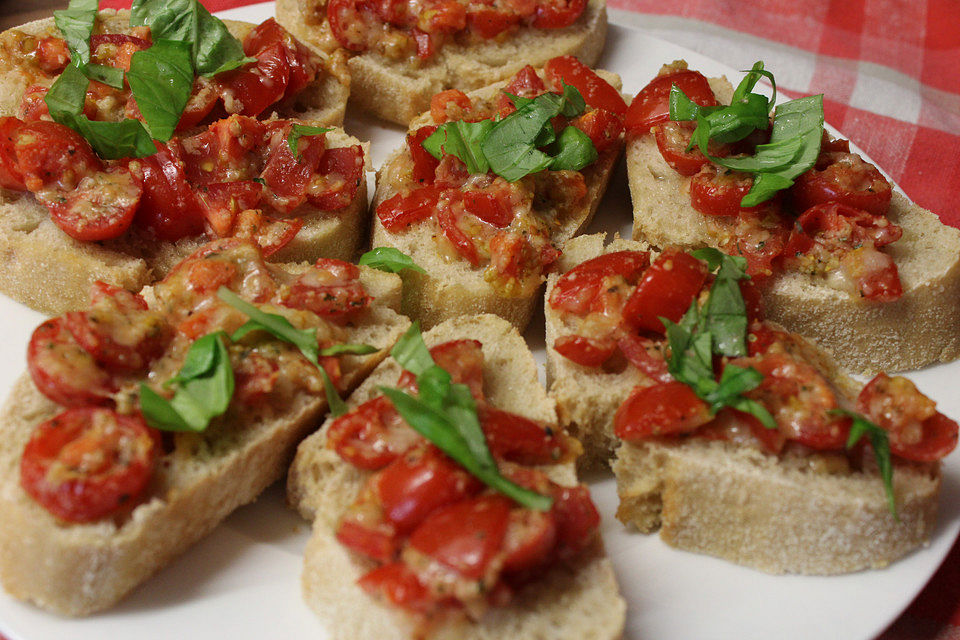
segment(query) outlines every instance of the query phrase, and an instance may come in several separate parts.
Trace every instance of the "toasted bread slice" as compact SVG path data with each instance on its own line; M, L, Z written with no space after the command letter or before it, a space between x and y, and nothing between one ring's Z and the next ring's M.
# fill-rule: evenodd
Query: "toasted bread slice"
M942 224L937 216L894 192L888 218L903 229L903 237L884 249L896 262L904 292L898 301L881 303L865 301L830 286L824 278L790 271L772 278L764 293L769 318L814 341L833 354L839 363L853 372L902 371L960 358L960 231ZM689 179L677 173L663 159L652 135L645 135L627 143L627 164L634 211L633 237L659 247L670 246L691 249L724 244L716 225L690 206ZM724 79L710 79L710 84L721 103L729 103L733 87Z
M603 49L607 27L605 0L589 0L583 14L573 25L559 29L535 29L530 27L486 41L472 44L446 43L429 61L391 60L375 52L366 52L349 57L348 64L352 80L350 99L352 104L381 118L404 125L429 108L431 97L443 90L453 88L470 91L510 77L527 64L539 67L551 58L564 55L573 55L589 66L595 66ZM332 51L339 47L326 22L326 0L278 0L276 10L278 21L300 39L320 49Z
M303 580L304 595L309 606L322 617L333 639L413 639L422 630L413 617L396 608L383 605L360 588L355 581L372 567L341 546L332 535L343 509L357 497L369 473L354 468L325 446L328 421L321 430L301 443L288 477L288 499L303 516L314 521L314 530L306 552ZM620 638L623 630L626 603L620 597L611 564L598 541L570 566L558 566L516 594L516 598L508 607L490 609L475 623L460 618L431 625L431 638L491 639L496 638L538 639L578 637L602 639ZM462 338L478 339L484 345L484 391L489 401L499 408L541 421L555 422L554 405L537 381L536 365L523 339L510 324L492 314L448 320L423 335L427 346ZM354 407L379 394L378 385L395 385L402 369L389 358L350 397L347 405ZM552 480L567 485L577 482L572 463L549 468Z
M299 392L282 411L265 404L254 410L233 407L202 434L179 434L173 451L162 456L155 469L145 500L125 516L84 524L64 524L29 497L20 484L20 458L25 445L37 424L64 410L41 394L26 374L15 385L0 416L0 558L0 580L11 595L62 615L81 616L107 609L205 535L236 508L254 500L264 489L283 475L300 440L314 430L328 407L324 396ZM372 344L380 350L367 356L343 356L343 387L353 389L383 358L410 323L394 310L399 301L400 278L362 267L361 280L367 292L377 299L348 328L350 342Z
M0 270L0 292L44 313L55 314L85 306L89 287L97 279L135 291L163 277L171 267L208 240L205 236L186 238L174 243L159 241L151 234L133 227L120 239L96 243L79 242L66 235L51 220L47 208L37 202L30 193L0 189L0 250L6 257ZM367 231L365 214L367 202L366 181L362 180L356 195L349 207L336 211L322 211L305 204L296 213L305 223L293 241L270 258L276 262L314 261L321 256L352 261ZM321 77L296 96L277 106L275 113L316 126L339 125L342 120L349 88L349 76L341 57L318 53L326 63ZM15 115L24 91L35 82L19 68L16 56L0 56L0 116ZM129 32L129 11L103 10L100 15L99 28L108 33ZM21 26L17 30L35 36L60 35L50 17ZM330 148L362 144L365 156L369 157L368 143L362 143L338 128L325 135ZM249 23L226 21L231 33L241 39L255 26ZM12 30L0 35L0 46L10 46Z
M372 247L392 246L410 255L427 274L408 271L403 274L404 286L403 312L428 328L448 319L467 314L492 313L506 319L522 331L528 323L533 312L537 295L505 297L499 294L484 277L484 269L472 267L467 261L458 258L448 259L439 252L435 238L440 232L435 220L414 225L399 233L388 232L374 213L373 218ZM603 153L595 163L581 171L586 179L587 192L581 207L553 230L551 239L557 245L577 234L589 224L596 212L613 172L619 153L612 148ZM409 174L411 163L409 152L405 145L389 157L378 172L373 208L397 193L399 187ZM496 99L505 83L500 82L467 94L476 102ZM622 86L619 76L605 71L597 71L605 80L618 89ZM428 111L411 124L412 129L434 123Z
M583 442L586 452L584 464L598 466L611 460L620 499L618 519L646 534L659 528L662 539L676 548L707 554L772 573L835 574L883 567L925 543L933 532L940 485L940 464L897 463L893 472L898 521L890 514L881 476L869 459L861 471L852 471L827 456L774 456L746 446L695 438L672 442L653 440L636 443L620 442L613 433L614 416L635 386L647 380L633 365L614 370L581 366L558 354L552 347L558 336L568 333L561 315L546 303L547 365L550 394L556 401L561 425ZM605 246L603 233L570 239L564 246L560 274L591 257L616 251L649 249L645 243L616 238ZM841 372L831 356L807 341L797 343L803 355L844 397L855 398L860 386ZM546 292L548 298L559 275L551 275Z

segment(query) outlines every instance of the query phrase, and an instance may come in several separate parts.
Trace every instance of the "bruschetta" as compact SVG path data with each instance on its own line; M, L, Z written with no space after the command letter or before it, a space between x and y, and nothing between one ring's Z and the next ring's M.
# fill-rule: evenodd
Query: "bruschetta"
M528 63L538 68L551 58L572 54L591 66L597 63L605 42L607 19L604 0L542 0L495 4L471 0L420 0L401 2L367 3L354 0L278 0L277 19L301 39L325 51L346 51L350 56L347 63L352 77L350 101L364 110L404 126L429 108L432 95L448 89L473 90L511 77Z
M190 44L162 22L165 3L151 0L135 3L134 14L91 11L86 37L60 33L51 18L0 34L0 78L8 81L0 111L0 247L9 258L0 270L0 290L41 311L57 313L83 306L90 283L99 280L135 291L164 276L171 267L212 237L255 237L273 262L315 261L319 256L351 260L365 232L365 145L330 125L341 120L347 85L329 67L329 60L296 41L272 19L260 25L231 24L243 44L209 13L202 33L220 33L191 44L195 48L234 48L235 58L220 66L240 65L208 77L204 70L225 57L193 59ZM164 73L180 81L168 91L152 79ZM39 268L46 274L39 286L33 276ZM151 28L160 35L153 44ZM277 112L295 119L271 116Z
M412 330L400 340L392 356L348 400L351 411L327 424L300 446L287 481L291 503L315 523L307 549L303 578L304 597L334 638L518 638L620 638L626 610L596 528L600 519L585 487L576 483L573 465L579 444L556 427L554 405L537 381L536 365L521 336L506 321L488 314L446 321L422 336ZM433 403L435 389L430 382L440 368L453 388L440 413L467 411L457 430L472 441L470 452L428 429L398 401Z
M410 323L394 311L399 301L400 280L396 276L330 259L289 271L265 263L255 245L235 238L213 241L175 267L164 280L138 295L104 283L95 284L89 308L49 319L36 329L27 348L27 374L16 383L0 416L0 580L11 595L62 615L81 616L108 608L206 534L236 508L251 501L284 474L299 441L312 431L327 411L340 409L340 393L350 392L379 362Z
M725 79L709 79L677 62L666 66L634 99L626 117L628 171L634 211L633 237L660 247L673 246L689 249L710 246L747 258L749 274L762 285L769 317L830 351L841 365L854 372L900 371L960 357L960 232L941 223L936 215L905 199L875 167L850 150L847 140L833 139L823 131L822 103L816 95L778 105L770 124L767 98L751 90L760 75L748 74L735 91ZM725 131L715 124L726 116ZM671 99L676 102L671 121Z
M374 206L372 245L394 247L410 255L426 272L405 276L403 311L426 327L466 313L495 313L522 330L529 320L544 277L557 257L559 243L579 232L593 218L621 149L622 114L626 111L616 75L593 71L571 56L549 60L541 72L525 66L512 80L466 94L453 89L433 97L431 110L413 123L404 146L387 159L379 171Z
M934 529L940 483L940 460L956 446L958 427L907 379L879 374L863 387L839 372L827 353L764 318L762 299L746 272L746 261L709 248L691 254L669 247L656 254L636 242L616 239L604 248L602 235L573 238L565 247L564 275L551 275L546 301L548 372L562 424L581 440L594 461L608 460L615 450L614 470L620 499L618 518L645 533L659 529L662 539L678 548L712 555L772 573L835 574L885 566L926 542Z

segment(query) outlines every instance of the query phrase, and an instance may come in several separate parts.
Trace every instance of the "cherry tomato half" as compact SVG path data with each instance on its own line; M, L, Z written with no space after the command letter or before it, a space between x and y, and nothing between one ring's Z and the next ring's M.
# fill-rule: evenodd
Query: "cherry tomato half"
M656 77L635 96L626 112L625 123L628 135L639 136L649 132L652 126L669 120L669 96L672 86L676 85L695 103L702 106L714 106L718 104L707 79L699 72L688 70L683 70Z

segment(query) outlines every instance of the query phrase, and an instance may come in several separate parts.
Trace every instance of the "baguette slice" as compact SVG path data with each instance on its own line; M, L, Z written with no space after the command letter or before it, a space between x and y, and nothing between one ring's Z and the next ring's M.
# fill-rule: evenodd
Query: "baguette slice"
M173 243L157 240L152 234L134 226L120 238L100 243L79 242L70 237L51 221L47 208L36 201L30 193L0 189L0 251L6 258L0 266L0 292L42 312L53 315L86 306L89 286L97 279L135 291L162 278L178 262L207 241L205 236L185 238ZM324 211L305 205L296 212L305 224L293 241L270 258L275 262L312 262L321 257L351 261L366 235L367 181L361 180L357 194L348 207L337 211ZM307 124L317 126L338 125L342 120L349 88L349 76L340 57L318 53L325 61L327 72L302 92L277 107L277 112L284 117L299 118ZM19 68L15 56L0 56L0 116L15 115L24 90L34 82ZM123 33L129 30L129 11L103 10L98 18L105 32ZM329 147L360 145L369 159L369 146L348 135L340 128L326 134ZM17 27L21 31L35 36L58 35L53 19L49 18ZM255 25L227 20L231 32L241 40ZM0 52L9 44L9 31L0 35Z
M659 528L662 539L676 548L707 554L771 573L836 574L885 566L925 543L934 530L940 484L940 464L896 464L893 477L899 523L889 513L883 484L876 468L867 463L863 472L828 472L830 457L777 457L744 446L693 438L675 442L620 443L612 431L616 411L644 376L632 365L616 372L581 366L559 355L552 347L557 337L567 332L559 314L546 303L547 366L550 394L557 402L561 425L583 442L588 464L598 465L616 456L612 463L620 499L618 519L646 534ZM605 247L603 234L576 237L565 244L560 273L590 258L615 251L648 249L646 244L616 238ZM829 355L804 340L799 346L805 359L816 367L844 395L855 398L860 386L841 372ZM547 290L548 298L559 275L551 275Z
M0 579L10 595L62 615L83 616L108 608L204 536L235 509L251 501L283 475L300 440L314 430L327 409L326 397L299 393L282 413L268 406L242 411L232 409L212 424L204 435L184 434L173 453L162 455L152 478L147 499L124 518L84 524L63 524L28 496L20 484L20 457L35 426L63 409L42 396L26 373L17 381L0 416ZM379 363L410 322L394 311L399 301L400 280L395 276L362 267L361 281L377 302L363 312L349 329L350 341L375 345L380 350L367 356L344 356L343 386L352 390Z
M903 237L884 249L895 260L903 286L903 296L895 302L877 303L863 301L828 285L823 277L788 272L774 278L764 293L768 318L816 342L832 354L842 366L854 372L901 371L960 358L960 231L942 224L937 216L894 192L888 219L903 228ZM659 247L669 246L690 249L724 244L717 226L690 206L689 179L680 175L664 161L651 134L627 143L627 164L634 211L633 237ZM724 79L709 80L720 103L729 103L733 87Z
M352 104L381 118L404 125L429 108L431 97L443 90L453 88L469 91L511 77L528 63L538 68L551 58L564 55L573 55L589 66L594 66L600 57L606 39L607 21L605 0L589 0L582 16L573 25L560 29L544 29L522 28L515 34L467 45L453 42L445 43L429 61L391 60L375 52L366 52L349 57L348 64L352 80L350 98ZM333 51L340 47L326 21L326 0L278 0L276 10L277 20L299 38L322 50Z
M467 314L492 313L506 319L521 331L526 327L534 310L537 293L528 296L502 297L484 278L484 269L472 267L467 261L456 257L448 259L440 254L435 238L440 232L435 220L419 223L400 233L387 232L374 212L373 216L372 247L392 246L411 256L416 264L425 269L425 274L408 270L403 274L404 282L403 312L427 329L445 320ZM613 172L619 153L606 151L595 163L583 171L587 186L584 206L553 232L552 239L557 245L576 235L588 225L596 212ZM407 147L403 146L391 155L378 171L373 210L382 202L393 196L409 174L411 161ZM495 100L505 83L499 82L468 94L475 103ZM428 111L411 123L411 130L434 123ZM619 76L602 70L597 73L619 90L621 83Z
M328 421L321 430L301 443L288 477L288 497L293 507L315 524L307 549L303 577L304 597L311 608L323 619L333 639L408 639L420 637L418 623L406 612L378 603L355 583L371 566L342 547L332 534L342 510L358 496L368 474L344 462L325 445ZM467 640L576 638L611 639L622 636L626 605L620 596L610 561L605 557L601 543L597 542L568 567L557 567L518 593L510 607L492 608L475 624L459 619L437 624L430 628L430 638ZM505 321L490 314L449 320L423 335L428 346L459 338L479 339L484 346L484 391L494 406L537 420L555 422L554 405L537 381L535 363L521 336ZM377 385L394 385L402 370L391 358L383 363L347 401L352 408L379 394ZM565 465L550 471L552 479L565 485L577 482L572 465Z

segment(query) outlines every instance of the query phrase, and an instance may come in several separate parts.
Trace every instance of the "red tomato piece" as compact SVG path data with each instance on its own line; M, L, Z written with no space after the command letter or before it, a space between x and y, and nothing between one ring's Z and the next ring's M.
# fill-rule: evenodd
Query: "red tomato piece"
M395 529L391 524L364 513L364 505L357 507L350 507L341 519L336 531L336 536L339 542L349 549L366 557L382 562L388 562L396 556L398 542Z
M586 367L599 367L613 355L617 348L617 342L611 337L607 336L599 338L571 334L557 338L553 348L558 353L571 361Z
M115 381L94 359L92 355L81 347L68 329L65 321L61 316L44 322L32 334L27 351L27 366L32 379L38 390L49 399L64 406L79 406L106 403L117 389Z
M372 300L359 281L359 271L358 266L338 260L320 258L315 266L297 277L281 300L281 304L288 307L308 310L325 317L340 317L363 310Z
M257 60L256 64L223 73L217 80L221 87L227 113L254 117L262 113L267 107L283 98L286 93L290 77L290 66L287 61L285 46L279 42L262 50L255 56Z
M182 148L176 138L165 146L157 142L157 153L148 157L130 161L128 166L134 175L141 172L143 184L143 191L135 219L137 224L151 231L161 240L174 241L184 237L199 235L203 230L203 209L186 179L182 157Z
M381 469L403 454L413 444L419 440L419 435L406 425L390 401L384 396L380 396L363 404L346 414L336 419L330 426L328 432L328 447L333 448L344 460L362 469L374 470Z
M413 162L412 178L418 185L429 185L434 182L436 171L440 161L422 147L422 143L437 130L437 126L432 125L419 128L405 137Z
M431 98L430 105L430 110L431 116L436 123L440 124L456 120L462 119L465 113L471 109L472 103L469 97L462 91L455 89L449 89L436 94Z
M107 240L122 236L133 222L143 191L141 180L124 167L115 167L104 171L95 172L84 177L77 186L66 198L65 202L48 205L52 219L66 234L79 241L91 242Z
M553 512L540 512L527 509L518 508L511 511L507 530L504 538L503 551L504 556L503 569L504 573L527 571L542 565L550 559L556 545L557 537L557 527L556 518Z
M619 145L623 131L622 118L605 109L595 109L580 116L571 122L571 125L583 131L591 140L598 153Z
M405 196L399 193L380 203L375 212L386 230L392 232L398 232L415 223L429 218L437 208L441 190L433 186L427 186L416 189Z
M476 340L463 339L445 342L430 349L430 353L435 363L449 373L453 382L467 385L475 399L481 402L484 398L483 385L483 375L484 357L481 343ZM397 386L404 388L416 389L415 375L408 371L403 371Z
M35 50L36 61L40 68L46 73L50 75L57 75L63 71L70 61L70 53L65 39L54 37L45 37L40 39Z
M34 85L27 88L20 103L17 114L19 118L26 122L49 119L49 109L45 101L45 98L49 88L41 85ZM3 132L5 128L0 124L0 135L7 135Z
M655 125L669 120L669 96L672 86L676 85L695 103L701 106L714 106L718 104L707 79L698 71L683 70L656 77L635 96L626 112L625 125L628 135L639 136L648 132Z
M345 48L351 51L358 52L365 51L374 31L380 27L380 20L374 12L368 8L366 3L359 0L330 0L327 4L327 15L331 30L336 40Z
M735 216L746 210L757 210L757 208L741 209L741 202L753 186L753 178L749 174L733 171L708 163L703 166L701 171L694 175L690 183L690 194L691 206L700 213L713 216Z
M791 199L797 212L802 212L814 206L831 202L835 202L865 211L878 216L886 216L892 196L891 186L875 166L863 160L859 155L841 152L827 152L820 155L816 166L798 177L790 190Z
M22 124L12 136L17 168L23 177L24 185L34 193L45 191L43 201L52 202L73 190L83 178L102 169L101 162L85 139L78 133L66 126L51 121L37 121Z
M298 93L308 84L314 80L321 63L321 59L307 47L296 39L273 18L269 18L251 31L244 39L243 45L245 56L255 56L268 49L274 44L279 43L283 46L289 71L289 80L283 97L288 98Z
M543 81L531 65L526 65L517 73L503 89L498 99L498 109L500 117L505 117L517 109L507 94L528 98L532 98L543 93L546 89Z
M368 593L386 600L389 604L420 613L428 613L436 604L429 592L421 583L407 565L398 562L381 566L368 572L358 580L358 585Z
M479 579L484 577L490 563L501 549L511 510L511 500L501 495L483 495L440 508L429 515L410 536L408 545L468 579Z
M265 357L259 353L253 351L246 354L234 367L235 386L236 390L235 395L238 402L250 407L255 407L262 404L275 387L279 377L279 365L275 360Z
M556 433L553 428L516 414L507 412L488 405L481 405L478 411L480 422L486 437L488 445L495 458L525 465L541 465L554 464L565 457L570 451L570 445L561 433Z
M657 342L628 333L617 342L617 346L630 363L646 376L654 381L667 382L673 379L668 370L667 364L662 351Z
M561 56L549 60L544 67L545 75L555 89L560 90L563 84L574 86L584 98L587 105L596 109L602 109L623 117L627 111L627 106L623 98L615 88L599 76L591 69L573 56Z
M934 402L919 391L911 381L901 376L891 377L881 372L863 388L857 399L857 410L888 432L892 453L906 459L921 462L932 462L942 459L956 447L958 439L958 427L957 423L936 410Z
M437 509L477 494L483 485L475 478L433 446L427 445L410 450L379 472L373 482L374 491L382 507L385 518L395 526L399 535L406 535L420 525L427 516Z
M600 515L592 501L588 488L582 485L570 487L555 486L553 490L554 504L551 511L556 522L557 534L556 554L561 559L569 559L580 553L594 538L599 527Z
M19 167L15 149L15 143L19 129L24 123L15 117L0 117L0 187L20 191L26 190L23 174Z
M623 440L630 441L646 438L692 432L712 419L708 406L686 385L680 382L672 381L645 387L637 387L620 407L615 415L614 426L616 435Z
M90 522L112 514L135 503L149 481L158 452L158 438L139 415L121 415L107 408L80 407L68 410L37 426L24 450L20 466L20 481L25 491L42 506L58 518L71 522Z
M587 4L587 0L545 0L537 4L535 15L532 23L532 27L543 29L554 29L567 27L576 22L583 13Z
M363 177L364 159L362 147L355 145L354 146L326 149L320 159L317 169L317 175L311 180L307 195L309 202L316 208L327 211L336 211L348 207L353 201Z
M422 60L426 60L433 56L436 48L436 44L432 35L414 27L411 32L416 44L416 56Z
M520 23L521 16L511 12L502 10L494 6L471 4L467 7L467 26L470 31L485 39L490 39Z
M91 56L94 61L102 62L114 67L129 71L132 58L134 54L151 46L150 42L132 35L120 34L93 34L90 38L90 44ZM109 49L105 51L98 51L103 44L109 45Z
M666 162L675 170L683 176L695 176L708 162L708 158L696 147L687 151L694 127L692 123L667 121L652 128L659 151ZM729 154L728 146L711 143L708 150L714 157L721 157Z
M219 87L214 81L199 75L194 80L191 94L175 130L180 131L191 129L200 123L213 111L220 99ZM142 118L132 93L127 105L128 111L127 116L136 119Z
M197 189L196 194L203 209L207 223L215 236L220 237L228 237L231 233L239 213L244 210L257 208L262 195L263 185L253 181L238 180L233 182L213 183L204 185Z
M270 145L264 169L260 175L265 184L264 200L273 208L283 213L289 213L306 202L311 182L317 174L321 160L326 151L324 134L301 137L298 142L299 157L295 156L289 147L287 140L291 125L285 122L274 127L269 131Z
M475 267L479 266L480 260L476 245L472 237L461 228L460 221L462 214L458 215L454 210L452 200L446 198L441 201L438 216L439 225L444 235L462 257Z
M460 192L460 197L464 211L497 228L505 228L513 221L514 213L510 203L510 188L494 189L478 190L465 190Z
M623 251L605 254L586 261L575 267L560 277L552 290L548 303L555 309L581 315L590 312L605 286L605 279L612 276L621 276L629 282L635 282L640 275L650 265L648 252Z
M663 317L677 323L700 292L706 281L708 272L704 263L683 252L668 248L656 259L644 273L635 290L623 308L624 319L628 325L637 330L651 331L662 334L666 329L659 318Z
M777 208L771 206L757 210L742 209L735 221L733 239L721 249L732 255L741 255L747 259L747 274L758 282L774 274L779 267L779 257L790 255L788 243L792 221Z

